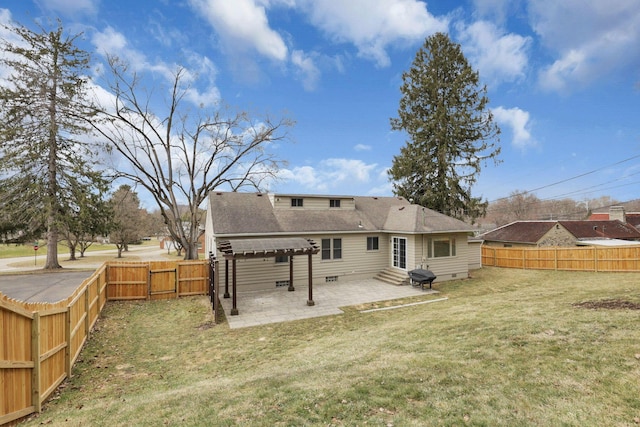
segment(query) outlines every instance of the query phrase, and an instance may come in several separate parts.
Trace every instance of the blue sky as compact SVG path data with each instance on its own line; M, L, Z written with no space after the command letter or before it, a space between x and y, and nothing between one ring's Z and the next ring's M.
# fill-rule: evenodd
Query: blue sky
M404 133L391 131L388 119L397 115L402 72L407 70L426 37L440 30L462 45L463 52L487 86L490 106L502 130L500 165L486 164L472 192L490 201L509 195L514 190L532 190L541 199L569 197L579 200L607 196L623 201L639 198L640 178L640 2L636 0L476 0L461 1L375 0L164 0L146 2L113 0L4 0L0 2L0 22L18 22L35 29L34 21L59 17L67 30L84 33L82 46L100 58L101 51L125 58L139 70L155 70L159 75L179 64L206 77L197 92L200 102L224 102L234 107L293 118L297 125L290 131L294 142L276 147L278 156L289 163L270 191L319 194L391 195L391 185L385 172L407 138Z

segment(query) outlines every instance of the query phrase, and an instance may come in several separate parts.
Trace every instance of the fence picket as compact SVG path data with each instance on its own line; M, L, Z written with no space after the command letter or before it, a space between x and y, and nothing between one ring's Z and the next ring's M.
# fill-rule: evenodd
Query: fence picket
M576 271L607 272L639 272L640 246L624 247L578 247L574 248L556 247L514 248L498 248L482 245L482 265L511 268Z

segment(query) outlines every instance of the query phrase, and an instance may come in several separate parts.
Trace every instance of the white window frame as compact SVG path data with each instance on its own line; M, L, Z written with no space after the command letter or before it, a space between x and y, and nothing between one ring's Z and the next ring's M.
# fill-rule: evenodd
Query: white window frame
M322 238L321 241L321 260L324 261L341 260L343 247L342 242L342 238ZM325 257L325 251L328 251L328 257ZM339 242L339 246L337 248L335 244ZM328 247L324 244L327 242L329 243ZM335 257L338 252L339 256Z
M455 257L457 253L456 242L455 237L445 236L440 237L429 237L427 240L427 258L433 259L436 258L448 258ZM442 251L445 246L443 245L446 241L446 248L447 246L446 254Z
M403 270L407 270L407 258L408 240L406 237L394 236L392 239L391 252L392 260L392 264L394 268L398 268Z

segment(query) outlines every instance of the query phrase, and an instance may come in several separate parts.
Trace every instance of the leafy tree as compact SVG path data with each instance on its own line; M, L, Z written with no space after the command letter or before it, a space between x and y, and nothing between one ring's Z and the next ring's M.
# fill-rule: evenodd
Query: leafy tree
M403 74L402 96L399 104L398 117L390 119L392 130L405 130L410 138L398 156L394 156L389 175L393 182L394 193L421 205L457 218L474 220L485 214L488 202L472 196L471 189L481 169L482 163L489 159L496 159L500 151L496 144L500 131L489 109L485 86L479 87L479 76L468 63L458 44L452 42L446 34L437 33L427 38L422 48L418 50L411 68Z
M111 208L113 212L112 225L112 229L110 235L110 242L116 245L118 252L118 258L121 258L123 250L127 250L129 244L137 241L141 239L145 221L146 213L140 207L140 201L137 193L133 191L131 187L127 185L121 185L114 193L110 199Z
M269 145L286 138L286 129L293 124L288 118L273 122L268 116L257 119L244 112L233 113L221 110L214 106L201 105L194 110L187 101L192 89L188 83L190 76L183 68L178 69L168 90L168 104L165 112L161 113L151 108L150 91L144 90L136 73L130 74L126 66L116 58L109 58L111 81L107 83L115 97L114 105L102 110L103 123L110 125L96 124L96 128L112 145L114 151L126 160L128 167L118 169L119 176L129 179L133 184L146 189L153 197L170 235L177 244L185 249L185 259L197 259L198 239L202 232L200 211L210 191L222 186L235 190L244 187L260 188L266 179L274 178L281 163L268 151ZM183 215L182 206L187 206L187 214Z
M91 131L85 120L93 116L95 110L86 96L87 79L83 73L89 68L89 54L74 46L79 35L66 36L59 21L57 28L51 31L41 28L39 34L22 26L5 27L15 35L15 40L0 40L3 54L0 58L0 64L11 73L0 82L0 168L1 174L0 186L9 189L4 193L10 198L3 200L2 208L13 222L27 224L37 228L39 224L45 224L47 241L47 257L44 269L59 269L57 246L59 238L59 224L64 222L64 206L71 204L63 199L72 185L89 177L91 150L89 145L82 142L80 138Z

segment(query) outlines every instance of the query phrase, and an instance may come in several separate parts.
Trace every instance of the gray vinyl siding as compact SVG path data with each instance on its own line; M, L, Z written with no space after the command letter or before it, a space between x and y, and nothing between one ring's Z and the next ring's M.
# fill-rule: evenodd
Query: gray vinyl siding
M468 244L468 237L466 233L456 233L452 234L421 235L415 236L415 256L413 259L415 267L420 267L431 270L438 278L437 281L443 281L468 277L469 267L470 248ZM427 244L429 238L437 238L439 237L447 237L456 239L456 255L448 257L435 257L429 258Z
M275 209L291 209L314 210L318 210L339 209L344 210L346 209L355 210L355 199L346 197L317 197L301 195L301 196L292 195L282 196L275 195L272 199L272 202ZM303 199L303 207L291 207L291 201L293 198L298 199ZM340 208L330 208L330 200L340 200Z
M481 254L482 240L468 240L469 260L468 259L469 266L469 270L472 270L482 268L482 252Z
M342 238L342 259L321 260L321 252L312 256L313 284L325 283L326 277L337 277L338 281L371 277L388 266L389 240L384 234L372 233L360 233L356 234L331 234L310 236L320 248L322 239ZM236 260L237 275L236 279L239 291L259 289L275 289L277 281L289 280L289 263L276 263L274 258ZM293 269L294 285L308 285L308 255L294 257ZM367 251L367 237L378 236L379 246L378 251ZM225 282L225 259L220 259L219 266L221 287ZM232 274L232 261L229 261L229 286L231 286Z

